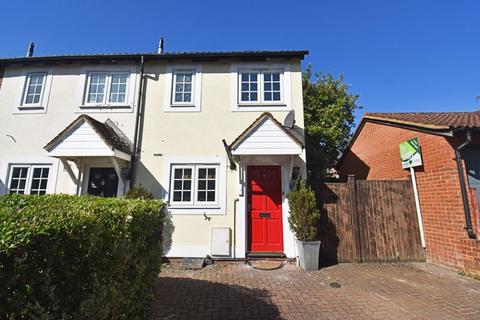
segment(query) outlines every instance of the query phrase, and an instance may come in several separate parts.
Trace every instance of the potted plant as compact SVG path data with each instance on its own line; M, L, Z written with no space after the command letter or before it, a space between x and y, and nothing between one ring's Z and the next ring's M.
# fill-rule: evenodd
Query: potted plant
M315 192L302 180L294 190L290 191L288 197L289 201L290 215L288 220L291 228L295 234L299 263L300 267L306 271L318 270L319 255L321 243L318 236L318 226L320 218L320 212L317 206Z

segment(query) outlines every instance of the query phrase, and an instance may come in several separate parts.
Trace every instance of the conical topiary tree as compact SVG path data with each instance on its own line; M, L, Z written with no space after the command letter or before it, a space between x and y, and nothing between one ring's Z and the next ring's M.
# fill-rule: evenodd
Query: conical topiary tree
M305 181L301 181L297 188L289 192L288 197L289 201L290 215L288 221L298 240L303 242L316 241L319 239L318 234L318 225L320 218L320 212L317 206L315 193L310 186L306 185Z

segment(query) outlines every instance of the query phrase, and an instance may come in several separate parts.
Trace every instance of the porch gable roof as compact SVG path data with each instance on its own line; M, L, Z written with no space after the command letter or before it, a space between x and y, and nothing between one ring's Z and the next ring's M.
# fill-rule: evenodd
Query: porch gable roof
M82 152L86 152L84 156L90 156L115 155L115 151L123 154L123 158L132 155L132 151L131 144L125 136L118 129L108 124L109 119L104 123L98 121L87 115L81 115L71 123L54 138L43 147L52 156L82 156ZM79 137L75 138L71 137L75 134L79 136L85 137L85 139ZM78 131L80 130L86 131L83 134Z
M268 112L264 112L250 125L229 145L229 149L231 150L233 155L248 154L301 154L304 147L303 142L290 130L286 128Z

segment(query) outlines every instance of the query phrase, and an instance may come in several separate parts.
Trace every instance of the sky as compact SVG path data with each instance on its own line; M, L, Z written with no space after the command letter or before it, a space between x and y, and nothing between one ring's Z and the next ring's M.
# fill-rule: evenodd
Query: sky
M265 0L219 1L207 0L197 1L183 0L179 1L143 0L91 1L26 0L22 1L0 0L2 15L0 22L0 57L24 56L30 40L35 42L35 55L91 53L138 52L156 52L160 37L165 37L165 51L267 50L288 49L306 49L310 51L302 66L311 64L314 71L328 72L345 77L345 82L351 85L351 92L360 95L359 104L363 106L357 117L366 112L474 111L480 108L480 101L475 100L480 93L480 1L450 0L396 0L331 0L303 1Z

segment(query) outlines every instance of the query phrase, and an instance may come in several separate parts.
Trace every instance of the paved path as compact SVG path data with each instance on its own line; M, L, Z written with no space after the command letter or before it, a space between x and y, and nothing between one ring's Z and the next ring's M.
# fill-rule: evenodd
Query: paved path
M157 294L153 308L152 319L403 319L433 319L437 320L450 319L480 319L480 282L429 264L343 264L325 268L317 272L303 272L294 265L288 264L281 269L270 271L260 271L242 263L219 263L197 271L181 270L173 265L168 266L163 269L157 285Z

